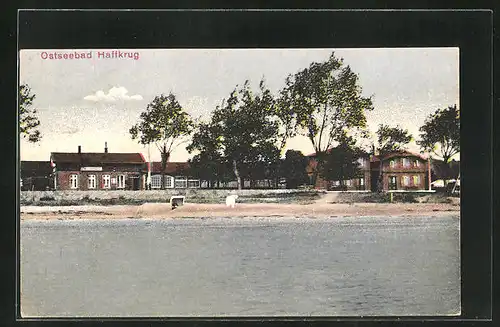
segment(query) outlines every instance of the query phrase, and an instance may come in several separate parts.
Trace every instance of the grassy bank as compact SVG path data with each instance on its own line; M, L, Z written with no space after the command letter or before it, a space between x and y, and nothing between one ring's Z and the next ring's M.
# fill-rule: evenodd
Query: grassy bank
M326 204L382 203L391 203L391 195L387 193L326 192L315 190L288 190L281 192L276 190L271 192L254 190L255 191L245 190L242 192L235 191L239 196L237 202L246 204L265 203L288 204L311 204L319 201ZM37 198L31 198L27 196L21 198L21 206L74 206L87 205L102 206L125 205L141 205L147 203L165 203L169 201L171 194L165 194L151 193L151 197L134 197L134 192L123 195L116 195L108 197L94 197L87 195L71 198L57 198L51 195L47 195ZM459 204L459 198L453 198L441 193L393 193L392 198L392 203L414 203L449 204ZM225 196L230 192L210 192L210 190L205 190L201 192L186 194L186 203L203 204L220 204L225 202Z
M76 199L56 199L52 196L46 196L33 200L28 197L21 199L21 206L68 206L91 205L107 206L114 205L141 205L147 203L164 203L169 201L170 195L166 194L163 196L153 196L146 199L142 198L135 198L131 196L121 196L109 198L101 198L86 196ZM313 190L309 191L301 191L273 192L255 192L248 194L245 192L234 192L239 195L237 203L255 203L310 204L319 199L325 192ZM186 195L186 203L213 204L224 203L226 194L221 194L214 192L205 192L191 195Z
M436 203L451 204L459 202L459 198L453 198L443 193L392 193L392 200L390 193L358 193L340 192L334 195L328 203L401 203Z

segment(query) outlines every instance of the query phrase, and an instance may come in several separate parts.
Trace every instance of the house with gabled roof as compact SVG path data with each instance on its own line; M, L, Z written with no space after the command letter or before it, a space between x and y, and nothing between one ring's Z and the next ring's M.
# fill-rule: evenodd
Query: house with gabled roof
M356 191L377 191L379 178L381 178L382 186L382 191L418 191L427 190L429 186L430 174L430 166L427 158L419 154L408 151L396 151L382 156L367 153L358 159L360 171L360 176L353 179L342 181L326 181L319 175L313 187L320 189ZM309 163L307 170L308 175L312 177L318 164L317 163L315 154L308 155ZM313 184L312 178L310 182Z
M64 152L52 152L50 158L51 166L53 167L54 183L55 190L138 190L145 189L146 176L144 170L146 163L141 153L112 153L108 152L107 144L105 144L104 152L98 153L82 152L81 146L78 146L78 151L72 153Z
M397 151L386 154L382 156L372 156L370 165L371 175L371 190L376 192L379 178L382 177L382 191L421 191L429 189L430 179L430 167L428 158L417 153L406 151Z

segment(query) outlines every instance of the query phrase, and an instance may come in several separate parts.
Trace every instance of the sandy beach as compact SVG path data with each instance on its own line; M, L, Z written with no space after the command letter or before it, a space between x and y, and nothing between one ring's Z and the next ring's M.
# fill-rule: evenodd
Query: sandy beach
M357 216L406 216L410 217L421 216L429 217L446 216L460 216L460 206L453 204L415 203L371 203L335 204L317 203L305 205L297 204L237 204L235 208L230 208L223 204L193 204L187 203L173 210L168 203L147 203L139 206L128 205L118 206L73 206L51 207L29 206L21 207L21 220L42 219L40 220L61 219L138 219L142 218L155 219L185 218L220 217L304 217L315 218Z

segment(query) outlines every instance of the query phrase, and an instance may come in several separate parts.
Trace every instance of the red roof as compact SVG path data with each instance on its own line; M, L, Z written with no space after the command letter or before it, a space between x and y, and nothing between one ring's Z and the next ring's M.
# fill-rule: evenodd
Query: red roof
M383 157L382 158L383 160L395 157L415 157L419 158L423 160L427 160L428 159L420 154L408 151L397 151L392 153L388 154ZM370 162L379 162L382 156L379 156L366 154L367 157L370 156ZM307 157L315 157L317 153L310 153L312 154L307 155ZM331 148L326 151L329 152L335 148Z
M316 153L312 153L310 154L309 154L305 157L315 157L316 155ZM335 149L336 148L328 148L330 149L326 150L326 153L330 153L331 151ZM371 155L365 152L364 153L363 157L368 157Z
M68 153L52 152L51 155L51 159L56 163L73 163L96 164L96 165L103 164L145 164L142 154L138 153Z
M314 157L316 156L316 152L312 153L309 154L305 156L307 157ZM330 148L326 150L326 153L332 152L330 151L334 148Z
M188 170L190 166L188 162L167 162L165 172L165 174L181 174ZM161 173L161 162L152 162L151 172L154 173Z

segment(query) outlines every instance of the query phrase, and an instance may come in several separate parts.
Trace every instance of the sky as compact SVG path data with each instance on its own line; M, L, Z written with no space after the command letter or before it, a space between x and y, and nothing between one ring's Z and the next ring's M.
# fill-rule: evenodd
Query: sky
M407 128L418 141L418 130L427 116L437 109L459 104L459 48L355 48L350 49L130 49L24 50L20 51L19 70L19 84L28 84L36 96L33 105L40 120L41 141L33 145L21 138L20 149L21 160L49 160L51 152L76 152L79 144L84 152L102 152L107 141L109 152L141 152L148 158L148 148L131 139L128 129L139 121L139 115L157 95L173 92L184 109L194 117L207 120L214 109L236 87L248 79L255 88L263 76L274 95L283 87L287 76L305 68L312 62L326 61L333 52L358 74L363 96L373 96L374 110L367 113L368 127L373 134L380 123ZM308 139L299 136L288 141L286 149L295 149L307 154L314 152ZM185 161L191 157L183 144L174 150L169 161ZM153 145L150 151L151 160L160 161L160 153ZM420 151L413 141L408 148L413 151Z

